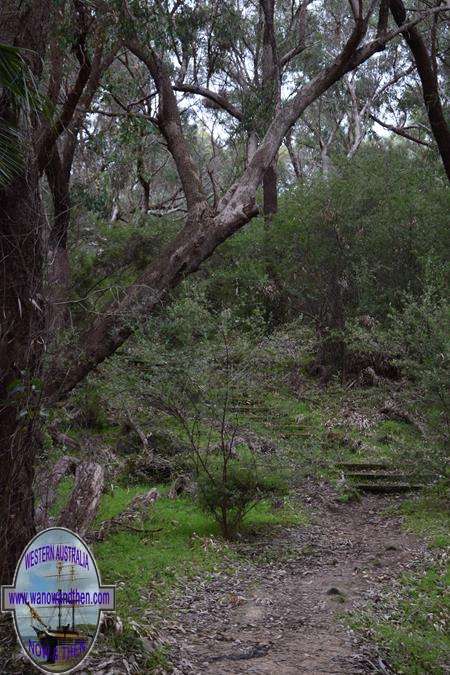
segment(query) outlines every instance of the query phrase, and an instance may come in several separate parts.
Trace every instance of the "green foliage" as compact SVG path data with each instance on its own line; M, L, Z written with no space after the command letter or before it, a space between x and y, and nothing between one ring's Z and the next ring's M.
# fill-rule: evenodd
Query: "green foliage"
M0 121L0 187L6 186L21 169L23 165L22 158L22 137L19 131L12 126Z
M445 260L448 249L447 214L450 209L449 196L439 168L419 162L404 149L388 148L384 150L368 146L350 162L342 161L329 179L317 179L297 188L286 196L270 230L268 248L275 278L282 280L276 302L282 304L284 309L282 317L286 320L301 313L331 327L337 299L342 302L344 318L365 314L383 320L391 306L397 306L402 292L419 292L423 284L427 257L434 249L437 260Z
M176 224L167 222L163 219L156 220L150 219L146 226L131 224L117 224L113 227L102 221L87 222L84 228L82 243L78 242L71 260L72 274L72 291L74 298L79 300L73 306L73 314L81 320L88 315L90 320L89 311L97 311L108 302L115 300L123 287L133 282L141 271L153 260L157 257L164 245L173 234ZM89 192L84 195L85 200L94 199L95 195Z
M99 431L104 430L108 425L105 403L99 385L92 383L87 383L80 391L77 395L75 401L80 408L80 412L76 420L80 426Z
M206 342L216 330L216 323L208 305L204 288L195 282L186 285L170 305L164 315L154 321L150 320L149 324L155 327L158 332L159 337L168 348L185 348L198 341Z
M171 589L179 583L185 583L186 578L201 571L205 574L227 561L232 564L237 555L222 541L218 540L219 529L214 520L189 498L168 499L165 495L165 486L160 486L161 497L157 500L144 524L145 529L153 530L153 533L143 534L127 530L110 535L106 540L95 545L95 553L104 581L118 583L118 614L126 618L139 618L150 593L152 604L162 603ZM115 516L124 510L134 496L149 490L149 485L129 488L115 486L111 494L103 494L96 523ZM253 509L248 526L273 527L280 523L287 524L298 521L298 515L281 509L273 513L267 504L261 503Z
M280 497L287 493L287 485L282 475L270 472L267 464L258 463L254 455L249 452L240 452L237 458L230 457L226 448L217 458L200 459L197 477L197 486L199 503L205 511L211 513L220 526L223 536L227 538L232 537L240 526L246 514L264 499Z
M448 548L450 545L450 531L449 486L448 481L443 480L416 498L405 501L402 505L401 509L406 521L406 525L408 529L418 534L427 538L431 546L438 548Z
M410 291L402 296L402 304L399 309L392 308L389 316L390 322L388 337L395 351L400 354L399 361L403 371L425 391L429 400L440 407L444 424L450 425L450 403L448 391L448 385L450 374L450 305L446 293L444 267L433 260L429 260L426 269L427 274L422 292L415 297Z
M0 188L5 186L23 169L23 137L18 125L18 120L21 114L28 115L34 111L45 112L45 104L38 91L31 72L17 47L0 43L0 93L7 96L11 105L12 113L7 120L0 120Z

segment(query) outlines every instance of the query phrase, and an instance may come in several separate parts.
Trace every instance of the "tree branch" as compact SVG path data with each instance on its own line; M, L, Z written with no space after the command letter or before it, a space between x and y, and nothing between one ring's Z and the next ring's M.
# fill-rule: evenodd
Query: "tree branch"
M207 88L197 85L190 85L178 83L173 87L175 91L177 91L199 95L214 102L221 108L239 121L242 121L243 117L242 112L230 102L228 98L222 94L214 92Z
M373 114L370 114L370 118L374 120L378 124L383 127L391 131L396 134L416 143L424 146L430 148L434 146L430 143L422 140L410 134L401 127L391 125L381 120Z

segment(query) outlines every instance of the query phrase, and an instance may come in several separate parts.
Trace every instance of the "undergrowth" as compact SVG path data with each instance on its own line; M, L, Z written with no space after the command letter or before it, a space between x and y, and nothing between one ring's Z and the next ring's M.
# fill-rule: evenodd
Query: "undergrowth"
M450 514L448 506L448 490L441 484L416 498L405 501L402 506L406 528L426 538L430 549L431 563L419 572L404 575L386 590L380 602L353 619L352 627L380 646L379 649L396 673L408 675L444 675L450 662L450 567L448 563L448 554L450 543Z

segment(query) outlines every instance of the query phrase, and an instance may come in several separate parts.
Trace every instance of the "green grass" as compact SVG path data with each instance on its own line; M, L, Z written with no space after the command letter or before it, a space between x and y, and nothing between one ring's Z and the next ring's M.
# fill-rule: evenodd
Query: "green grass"
M143 607L151 602L161 604L169 591L194 574L206 574L228 562L233 565L238 556L234 547L229 545L220 537L218 525L211 516L203 512L191 498L184 497L173 500L167 497L167 485L156 486L160 494L142 528L150 532L142 534L125 529L110 535L102 542L94 545L94 552L104 583L118 583L117 612L124 619L141 616ZM262 501L253 508L245 518L242 535L253 536L278 527L306 523L305 515L294 505L287 500L284 509L273 510L268 502ZM153 486L140 485L131 487L114 486L112 492L103 494L93 528L97 527L100 522L116 516L124 510L135 496L146 492ZM64 478L60 485L57 499L51 514L56 515L68 500L73 484L73 478Z
M427 538L430 546L436 548L446 548L450 547L450 515L448 487L443 483L441 483L421 494L417 498L408 500L402 504L402 511L405 517L405 525L409 530Z
M373 612L362 615L353 623L353 627L362 632L373 641L379 644L396 673L411 675L444 675L450 658L450 647L449 626L450 605L448 591L450 580L450 570L439 566L433 566L421 575L412 575L402 578L399 588L395 587L383 599L382 607Z
M343 407L366 416L371 422L391 391L383 387L343 389L341 384L332 381L326 389L319 389L316 381L303 376L304 387L298 393L287 386L292 371L299 367L298 358L286 355L274 345L253 354L255 361L235 385L231 393L232 405L239 409L237 416L229 414L228 422L237 424L238 429L250 430L264 438L273 440L277 446L276 458L292 470L293 482L300 482L305 474L332 479L339 475L334 466L339 461L389 460L401 467L408 466L434 450L432 435L424 438L410 424L383 419L364 429L357 428L342 417ZM159 486L160 495L143 527L157 532L145 534L124 530L111 535L93 548L104 583L118 583L117 611L126 624L124 636L115 638L115 647L132 652L134 638L129 620L142 620L144 608L163 608L169 593L184 584L192 575L207 575L217 569L234 569L250 538L284 525L304 524L306 518L293 506L288 504L283 510L272 511L269 504L262 502L249 513L245 521L244 547L229 545L220 538L217 524L187 497L171 501L166 497L167 487ZM394 587L387 589L385 597L368 612L355 619L355 626L378 644L398 673L421 674L440 674L448 654L448 642L443 631L448 606L443 593L449 575L440 562L441 549L449 545L449 520L444 511L442 494L437 490L404 502L402 508L407 528L429 539L429 544L439 560L419 575L405 577ZM115 516L124 509L135 495L148 490L150 486L136 486L132 488L115 487L112 493L103 495L96 522ZM158 425L178 436L181 445L188 445L188 436L176 419L158 413ZM221 440L217 428L210 430L207 418L199 427L198 442L203 447ZM104 428L100 434L105 444L113 445L120 430ZM69 493L72 481L64 480L56 509L60 508ZM212 376L210 392L214 401L220 400L217 378ZM279 564L281 552L279 547L268 548L261 555L274 556ZM157 652L151 667L164 664L165 654ZM350 501L356 496L348 491L341 493L341 501ZM217 418L217 408L211 408L208 415ZM361 449L347 442L362 441ZM131 398L138 410L144 410L133 400L135 386ZM403 392L407 408L408 392ZM154 377L147 373L141 378Z
M105 541L95 545L94 551L104 582L118 584L117 611L124 618L140 616L145 605L163 603L168 592L194 574L207 574L225 563L232 565L237 558L236 551L220 538L217 524L189 498L170 499L162 495L155 503L148 518L143 525L146 530L161 530L147 535L124 530L110 535ZM246 516L244 533L256 533L282 525L290 525L304 521L304 516L289 505L280 510L272 511L269 504L261 502ZM111 495L103 495L97 521L113 517L122 511L135 495L147 491L149 486L140 486L130 489L116 487Z
M444 487L439 485L415 498L405 501L401 508L405 518L405 528L427 538L430 549L435 552L435 562L419 574L405 576L383 596L382 602L367 612L356 617L353 626L379 645L396 672L409 675L443 675L450 660L450 596L448 590L450 586L450 567L446 564L443 550L450 547L450 516Z
M53 505L50 509L50 515L55 516L60 512L67 502L74 484L74 478L69 476L62 479L58 487L56 499Z

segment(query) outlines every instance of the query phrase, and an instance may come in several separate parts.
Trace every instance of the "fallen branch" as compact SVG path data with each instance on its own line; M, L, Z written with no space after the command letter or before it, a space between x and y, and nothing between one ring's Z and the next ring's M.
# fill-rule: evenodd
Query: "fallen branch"
M406 422L418 430L421 435L426 435L426 429L424 425L417 419L410 414L405 411L400 409L396 405L391 402L386 402L381 409L381 413L386 417L394 421Z
M106 536L123 528L132 530L141 533L152 533L160 530L148 530L136 528L133 523L139 520L142 523L147 514L149 509L154 503L159 496L158 490L152 488L149 492L142 495L138 495L134 497L128 507L117 516L102 522L98 530L90 534L90 539L97 541L103 541Z
M138 435L142 443L144 452L146 453L150 462L153 461L153 450L150 446L148 437L133 418L132 418L131 414L127 409L127 419L129 423L132 428Z
M63 433L59 431L54 427L50 426L48 429L49 434L53 440L57 445L62 445L62 446L74 449L80 449L81 445L78 441Z

